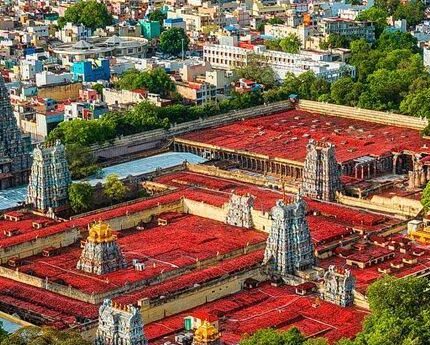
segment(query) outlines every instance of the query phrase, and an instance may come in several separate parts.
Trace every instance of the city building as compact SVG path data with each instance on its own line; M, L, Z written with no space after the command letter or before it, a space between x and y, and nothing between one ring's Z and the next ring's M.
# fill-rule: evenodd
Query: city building
M303 170L302 187L302 191L303 195L313 198L329 201L334 201L336 198L336 192L341 190L340 173L337 161L335 155L335 149L333 145L325 142L321 143L317 142L314 140L310 140L307 146L307 152Z
M364 21L358 21L346 19L335 17L331 18L323 18L319 23L319 27L323 35L327 36L331 34L335 34L347 37L352 39L362 38L369 42L375 42L375 28L372 22Z
M263 264L268 264L271 274L283 277L289 274L295 274L301 271L311 268L315 263L315 258L314 249L306 217L306 205L302 197L298 194L294 202L287 204L283 201L279 200L271 210L272 224L270 229L264 256Z
M81 61L73 63L71 70L73 74L73 78L75 81L90 82L96 82L100 80L110 80L110 67L108 59L101 59L99 60L95 60Z
M334 303L343 307L347 307L352 305L354 301L354 294L355 280L350 270L346 269L343 271L337 271L335 266L331 265L325 273L324 276L324 285L323 289L322 298L327 301Z
M46 144L37 146L33 152L33 161L27 194L26 202L31 205L36 209L45 212L51 209L55 211L64 207L68 204L68 189L71 183L71 176L69 171L65 153L65 148L58 139L53 145Z
M313 57L306 54L293 54L276 51L266 50L265 46L256 46L252 49L243 48L232 46L224 45L206 44L203 49L203 54L204 60L210 63L213 68L225 69L232 70L247 65L248 61L256 56L257 58L261 57L262 61L274 70L277 79L283 80L288 72L298 75L307 71L312 71L318 76L326 79L332 81L346 75L355 76L355 67L342 62L332 62L320 61Z
M116 241L117 237L113 234L109 225L100 221L92 225L89 230L89 235L84 246L78 262L77 261L76 268L85 272L100 275L115 271L126 267L127 265L120 248Z
M90 38L92 34L92 30L86 27L82 24L77 25L69 22L64 25L64 27L56 32L56 37L65 43L74 43L82 40L86 41Z
M146 345L148 344L143 331L143 320L139 308L132 305L120 305L107 298L100 307L99 314L99 319L95 342L95 345Z
M144 38L151 40L159 37L161 32L161 26L159 22L157 21L149 21L145 20L140 22L141 28L141 32Z
M0 74L0 173L0 189L5 189L14 186L25 184L28 180L30 174L31 162L31 148L30 137L22 135L19 128L11 106L9 95L2 76Z

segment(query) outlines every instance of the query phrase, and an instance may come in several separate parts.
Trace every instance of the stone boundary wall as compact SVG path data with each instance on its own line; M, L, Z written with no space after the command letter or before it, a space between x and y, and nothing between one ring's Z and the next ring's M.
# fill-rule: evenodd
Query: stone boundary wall
M416 117L398 114L390 112L386 112L370 110L359 108L312 101L306 100L300 100L299 103L298 108L302 110L324 115L328 115L376 123L393 126L408 128L418 130L423 130L428 124L428 120Z
M338 202L345 205L355 207L366 209L373 211L387 213L396 216L400 215L401 218L410 217L417 217L421 212L423 208L420 202L406 198L395 196L391 198L383 197L376 195L369 199L362 199L348 196L338 193L337 198Z
M256 176L244 173L240 171L232 171L224 170L215 166L203 165L195 164L191 163L187 163L187 170L197 173L216 177L228 179L251 184L264 187L278 189L280 190L282 188L281 183L278 179L276 180L269 180L268 178L261 176ZM297 194L299 188L291 184L285 184L285 192ZM280 198L282 197L280 194Z
M292 104L288 101L282 101L271 104L258 106L242 110L229 112L224 114L217 115L203 119L201 118L197 120L172 125L169 129L158 129L114 139L113 143L107 142L100 145L92 145L91 150L96 157L105 157L109 158L121 156L146 150L153 149L169 138L179 135L198 130L227 124L238 120L271 114L287 110L292 109Z

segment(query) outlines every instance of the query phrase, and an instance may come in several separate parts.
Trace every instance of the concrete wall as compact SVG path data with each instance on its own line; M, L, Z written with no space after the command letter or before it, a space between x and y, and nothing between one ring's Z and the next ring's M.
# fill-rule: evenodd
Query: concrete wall
M345 205L362 208L374 211L387 213L391 214L395 216L410 217L415 217L421 212L423 208L420 201L396 196L389 198L376 195L369 199L362 199L354 197L346 196L338 192L337 197L337 201Z
M93 145L91 148L96 157L103 157L112 158L154 148L164 141L175 136L201 129L214 127L229 123L245 118L250 118L262 115L266 115L287 110L292 108L291 103L287 101L282 101L265 106L257 106L250 109L235 111L210 117L206 119L201 119L180 124L174 125L167 130L159 129L145 132L116 139L113 143L105 143L101 145Z
M423 118L423 119L416 117L397 114L389 112L384 112L364 109L319 102L304 100L300 100L299 104L299 108L306 111L322 114L353 119L382 124L393 126L403 127L418 130L423 130L428 124L428 120Z
M0 248L0 263L3 264L7 263L8 260L13 257L23 258L32 256L41 253L43 249L50 247L60 248L69 246L77 241L80 237L80 233L78 229L70 229L70 230L45 237L40 237L32 241L26 242L9 247L4 248Z
M50 98L59 101L70 99L79 99L79 91L82 90L82 83L72 83L74 84L60 85L42 87L38 89L38 96L44 98Z
M197 287L189 290L169 300L157 305L152 304L146 299L139 301L139 305L141 305L141 311L143 318L145 324L156 321L168 316L173 315L198 306L230 295L238 292L242 290L244 281L249 278L252 278L261 281L266 279L264 275L261 271L260 266L251 270L229 277L220 279L220 280L201 287Z

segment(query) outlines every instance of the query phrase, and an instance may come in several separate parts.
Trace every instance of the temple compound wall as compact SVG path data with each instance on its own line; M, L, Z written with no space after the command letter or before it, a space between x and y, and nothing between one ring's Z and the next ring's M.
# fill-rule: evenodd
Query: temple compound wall
M309 227L306 220L306 206L304 201L299 194L295 202L288 204L280 200L277 203L271 210L272 223L267 242L263 263L269 265L269 271L272 275L283 277L296 274L301 271L311 268L315 263L315 257L314 248L311 237Z
M143 320L138 308L132 305L120 305L113 302L109 299L105 299L99 309L99 323L94 344L97 345L147 345L148 343L143 331Z
M298 108L302 110L326 115L342 117L370 122L419 130L423 130L428 124L428 118L421 118L386 112L363 109L359 108L312 101L306 100L300 100L299 103Z
M17 257L22 259L28 257L39 254L45 249L49 247L59 248L66 247L76 242L80 237L80 233L79 229L71 228L66 231L54 234L49 236L43 237L39 237L31 241L20 243L13 246L8 247L4 248L0 248L0 263L5 264L10 258Z
M29 177L31 164L31 146L30 137L22 135L12 109L8 92L3 77L0 75L0 190L27 183Z
M321 295L324 300L328 301L341 306L345 307L353 305L354 301L354 297L355 279L352 275L351 271L348 268L341 272L336 270L335 266L331 265L325 273L324 276L324 280L323 291Z
M27 193L26 202L31 205L36 209L44 212L49 209L56 210L65 206L68 204L68 189L72 181L66 158L65 148L58 139L53 145L46 144L37 146L33 152L33 160Z
M196 287L178 295L171 296L171 298L160 301L151 301L148 299L141 299L138 303L141 308L141 312L144 320L148 323L160 320L164 318L204 304L233 294L239 292L243 289L244 283L247 279L251 278L260 281L266 280L266 277L260 266L256 268L239 273L227 278L223 277L218 280L205 285Z

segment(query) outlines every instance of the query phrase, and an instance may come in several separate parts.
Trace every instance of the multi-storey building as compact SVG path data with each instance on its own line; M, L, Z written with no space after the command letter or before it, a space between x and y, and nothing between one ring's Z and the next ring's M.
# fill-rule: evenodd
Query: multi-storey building
M364 21L358 21L347 19L340 18L336 17L330 18L324 18L319 22L319 26L322 33L327 36L331 34L335 34L343 36L350 38L362 38L369 42L375 41L375 28L372 22Z
M247 228L252 228L253 224L251 212L254 204L254 199L251 195L247 195L239 196L241 195L232 194L228 204L228 209L226 219L226 223L232 225Z
M214 68L225 69L235 69L247 65L252 58L261 59L262 63L272 67L278 80L283 80L288 72L298 75L307 71L312 71L318 76L331 81L335 80L345 75L355 76L355 67L342 62L329 62L317 60L318 57L305 54L293 54L277 51L266 50L265 46L254 46L254 49L249 49L225 45L208 44L204 46L203 54L204 60L210 63Z
M299 194L296 199L292 204L286 204L280 199L271 210L272 224L267 242L264 258L264 263L269 265L269 269L273 274L283 276L290 274L294 274L298 272L312 267L315 263L314 247L312 241L306 217L306 204Z
M35 148L33 152L33 162L29 182L26 202L32 204L35 209L42 211L46 211L50 208L56 210L65 206L68 202L68 188L71 183L71 176L69 171L65 153L65 148L58 139L53 145L40 145Z

